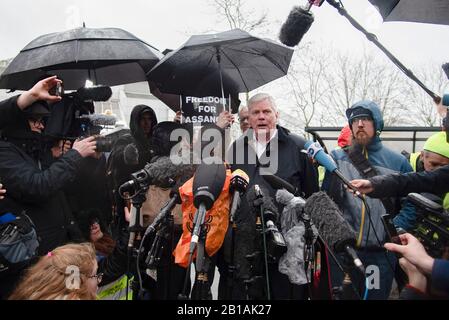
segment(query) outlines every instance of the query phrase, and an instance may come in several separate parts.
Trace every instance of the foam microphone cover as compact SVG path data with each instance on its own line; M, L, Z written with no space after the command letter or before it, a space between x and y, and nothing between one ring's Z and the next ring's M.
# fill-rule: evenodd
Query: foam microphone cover
M344 218L337 206L326 193L322 192L315 193L307 199L305 207L305 213L309 215L317 228L319 233L322 238L328 245L332 249L336 252L342 252L345 245L350 245L354 246L356 241L356 233Z
M106 101L110 98L112 94L112 89L108 86L103 86L99 86L87 87L83 87L77 90L77 94L79 99L82 101Z
M262 206L264 210L264 217L265 221L270 220L276 223L278 218L278 212L277 208L274 204L270 196L268 189L262 185L258 185L263 195L262 200ZM248 203L250 209L250 213L255 216L259 216L260 212L258 207L254 206L254 203L257 198L257 195L255 190L255 186L252 186L247 192L246 199Z
M206 160L198 166L194 176L193 184L194 206L198 209L201 203L205 204L207 211L211 208L216 200L219 196L223 188L225 182L226 176L226 169L222 161L217 160L210 162Z
M296 5L291 11L285 23L282 25L279 36L279 40L284 44L288 46L292 47L298 44L311 26L314 20L313 14L310 12Z
M151 178L152 182L151 184L162 188L169 188L173 186L173 183L180 179L185 175L190 173L192 175L194 171L194 165L178 164L174 164L169 157L160 157L153 162L149 163L145 166L145 170L147 171Z
M80 119L88 119L91 124L95 126L112 126L116 124L117 120L116 116L100 114L92 113L94 114L85 114L80 116Z

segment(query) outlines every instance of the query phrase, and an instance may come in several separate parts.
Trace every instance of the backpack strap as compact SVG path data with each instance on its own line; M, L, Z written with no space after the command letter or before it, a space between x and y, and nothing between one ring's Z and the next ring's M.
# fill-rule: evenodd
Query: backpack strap
M364 179L368 179L375 176L379 175L377 171L371 164L367 158L363 153L361 147L358 145L354 145L349 148L344 149L353 165ZM380 198L380 202L381 201L385 209L388 214L396 215L397 212L396 207L391 198Z

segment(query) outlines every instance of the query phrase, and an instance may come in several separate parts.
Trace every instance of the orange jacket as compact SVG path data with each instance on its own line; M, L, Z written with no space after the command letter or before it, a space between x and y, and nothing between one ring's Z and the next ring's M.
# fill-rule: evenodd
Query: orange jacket
M221 193L211 209L206 212L205 223L208 227L205 246L208 256L213 256L220 248L223 242L228 227L229 219L230 194L229 189L231 176L231 171L226 169L226 178L223 189ZM193 228L193 220L197 210L193 204L193 178L190 178L179 190L182 201L182 212L183 216L182 223L183 233L173 253L175 257L175 262L185 268L188 266L189 253L189 249L191 238L191 232Z

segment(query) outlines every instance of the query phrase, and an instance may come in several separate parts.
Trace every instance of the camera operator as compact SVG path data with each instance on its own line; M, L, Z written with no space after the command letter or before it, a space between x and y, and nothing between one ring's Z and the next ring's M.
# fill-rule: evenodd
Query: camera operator
M45 127L45 118L49 113L46 102L40 100L34 102L24 112L17 114L17 120L3 128L0 144L0 174L3 184L8 190L8 194L0 203L0 212L11 212L17 214L24 210L33 222L40 242L38 253L41 255L71 240L69 232L74 223L64 195L62 189L75 178L83 158L95 155L96 143L92 137L75 142L72 149L46 168L47 164L43 161L45 153L49 151L43 148L42 133ZM0 294L6 296L10 287L2 281L0 286L2 290ZM44 79L39 85L41 91L51 87ZM17 100L11 99L6 107L11 108L17 107ZM45 97L45 94L37 94L32 97ZM13 276L7 282L14 282ZM49 82L57 80L52 77Z
M449 261L440 259L435 259L428 255L419 240L410 234L406 233L399 236L401 241L402 245L387 242L384 246L387 250L401 254L402 256L399 261L401 266L407 274L409 279L409 284L401 294L400 298L405 299L420 299L425 298L425 293L429 291L426 276L430 276L432 288L449 295Z

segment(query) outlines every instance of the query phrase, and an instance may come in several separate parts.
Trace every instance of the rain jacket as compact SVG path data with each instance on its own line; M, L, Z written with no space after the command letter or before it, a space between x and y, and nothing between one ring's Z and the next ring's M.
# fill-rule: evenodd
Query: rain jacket
M16 103L19 96L15 96L1 101L0 102L0 130L13 122L15 122L18 117L20 117L20 116L22 112Z
M371 197L375 197L375 198L387 196L405 196L411 192L430 192L438 195L442 195L449 191L449 164L440 168L430 172L424 172L401 174L395 174L383 176L377 176L369 179L375 190L367 195Z
M0 202L0 210L4 212L25 209L35 225L40 244L39 249L39 254L44 254L58 246L62 245L73 239L73 235L80 236L75 224L62 189L70 182L74 180L82 158L76 150L70 150L60 158L49 166L42 161L41 135L31 131L26 118L19 114L16 122L2 130L3 138L0 142L0 176L7 191L7 197ZM11 98L5 107L13 109L17 107L15 98Z
M411 172L412 169L406 158L400 154L393 151L383 145L379 137L380 133L383 128L383 121L380 109L374 102L368 101L362 101L353 105L351 109L358 107L364 108L370 111L373 117L376 134L372 141L367 147L368 160L373 168L380 174L386 174L398 172ZM341 183L336 181L334 176L327 172L323 184L323 189L327 191L342 211L344 217L358 234L361 228L362 210L362 202L345 189ZM380 200L367 197L366 202L368 206L374 226L375 233L373 232L372 225L369 229L370 221L368 214L365 213L363 229L363 237L360 242L360 246L379 247L375 232L382 242L385 238L385 231L380 216L386 213L384 206ZM331 151L331 156L336 162L339 169L348 180L359 179L363 178L358 171L349 158L345 150L340 149ZM413 228L415 223L416 214L413 206L407 202L396 216L394 220L395 225L404 229L409 230ZM392 199L397 209L401 206L398 199ZM366 239L369 233L369 240Z

